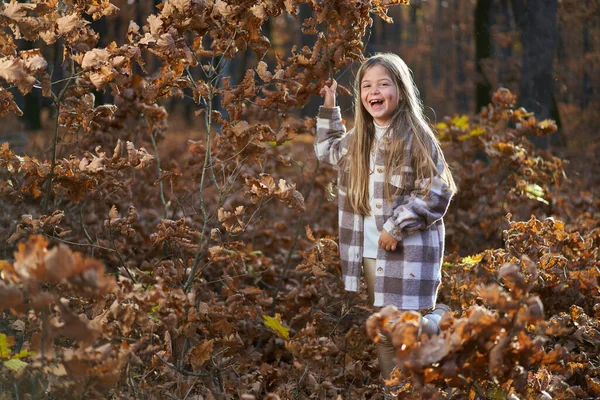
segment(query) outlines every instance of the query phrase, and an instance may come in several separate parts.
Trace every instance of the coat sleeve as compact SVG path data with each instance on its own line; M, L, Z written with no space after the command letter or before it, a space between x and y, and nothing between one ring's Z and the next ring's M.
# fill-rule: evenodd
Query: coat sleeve
M346 153L345 138L347 137L345 127L342 122L340 109L339 107L327 108L320 106L316 125L317 137L314 146L316 155L319 160L336 166L341 158Z
M451 199L454 193L446 183L442 180L440 175L443 171L444 167L444 159L442 154L438 154L439 148L434 147L434 160L436 160L437 174L434 175L430 193L426 194L424 188L431 178L421 181L416 181L413 190L409 193L398 198L392 215L384 224L383 228L393 237L397 240L401 240L405 237L419 230L426 229L444 216L448 208Z

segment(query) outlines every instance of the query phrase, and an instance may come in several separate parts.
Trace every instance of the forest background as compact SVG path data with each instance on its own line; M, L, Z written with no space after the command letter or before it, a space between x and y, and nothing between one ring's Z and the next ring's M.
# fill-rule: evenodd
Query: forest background
M394 337L404 378L411 377L408 398L593 398L600 395L597 349L600 344L598 177L598 83L600 6L595 1L416 1L386 9L392 1L285 1L241 2L172 0L164 1L43 1L3 3L0 18L0 111L1 165L0 303L4 311L0 324L1 396L9 398L200 398L373 398L379 394L378 370L370 337L380 330ZM336 238L336 205L330 198L335 171L316 162L312 150L314 118L319 104L318 89L331 76L348 88L362 56L381 51L396 52L411 66L431 123L435 126L460 188L447 216L447 250L441 299L457 311L444 319L441 336L419 341L412 313L399 314L391 327L385 315L372 317L364 295L344 293L339 278ZM349 126L352 122L352 97L338 96Z

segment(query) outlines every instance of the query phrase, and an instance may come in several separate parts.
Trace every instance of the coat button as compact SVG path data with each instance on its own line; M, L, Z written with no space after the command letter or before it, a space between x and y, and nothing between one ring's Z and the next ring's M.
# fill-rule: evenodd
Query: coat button
M385 170L381 167L378 167L377 170L378 173L383 173L384 171Z
M382 208L382 204L381 203L377 203L376 206L376 208L381 209Z
M383 269L384 268L381 267L377 268L377 272L380 273L384 272L383 271Z

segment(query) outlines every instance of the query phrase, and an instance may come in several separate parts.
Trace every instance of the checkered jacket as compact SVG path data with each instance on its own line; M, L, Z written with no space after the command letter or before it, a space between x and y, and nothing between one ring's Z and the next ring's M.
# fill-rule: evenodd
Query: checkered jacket
M387 139L383 138L376 152L374 162L374 198L377 206L371 211L374 216L379 230L384 229L398 241L397 249L391 252L378 247L376 262L375 294L374 306L394 305L403 310L424 310L435 306L438 288L440 284L445 232L442 218L445 214L453 193L438 175L434 178L430 193L426 196L419 189L419 182L415 182L413 171L409 164L402 166L400 174L390 176L391 194L399 187L399 193L390 201L384 201L385 151ZM364 217L354 212L346 202L345 172L338 163L347 152L352 131L347 133L341 119L340 107L330 108L320 107L317 122L317 137L315 143L315 151L319 160L334 165L338 171L339 238L340 258L345 290L358 292L362 270ZM440 172L443 168L443 157L434 147L433 155ZM409 138L405 151L410 152L412 142Z

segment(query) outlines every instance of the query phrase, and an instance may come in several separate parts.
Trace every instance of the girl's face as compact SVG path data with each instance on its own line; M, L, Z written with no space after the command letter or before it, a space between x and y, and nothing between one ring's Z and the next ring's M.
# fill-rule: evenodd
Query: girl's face
M382 65L376 64L368 69L365 73L361 81L360 90L360 97L363 106L372 117L376 124L383 126L388 125L398 105L400 97L399 92L390 73Z

